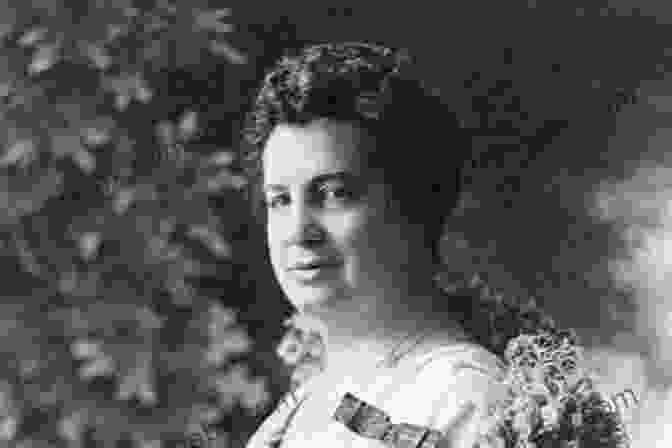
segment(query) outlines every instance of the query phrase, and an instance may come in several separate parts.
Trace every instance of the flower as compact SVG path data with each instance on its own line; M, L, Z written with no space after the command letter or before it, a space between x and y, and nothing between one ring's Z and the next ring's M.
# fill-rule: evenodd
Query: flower
M509 391L508 396L489 408L485 422L479 429L483 440L491 444L495 437L504 437L504 448L541 447L582 447L627 448L628 439L619 415L610 408L595 388L597 380L594 373L581 365L580 348L572 333L554 330L522 334L510 340L504 352L506 371L499 379Z
M326 361L325 344L325 329L323 323L316 319L302 314L296 314L285 321L285 325L288 329L276 350L277 354L291 370L291 382L294 389L311 377L323 370Z
M582 424L582 414L579 412L575 412L570 415L572 425L577 428L581 426Z
M495 294L480 279L464 287L460 293L467 295L476 288L476 294L471 294L476 315L469 316L465 326L478 338L479 342L504 361L504 370L497 378L507 392L504 397L498 397L488 410L479 431L482 445L490 447L517 448L547 447L552 448L628 448L629 440L619 414L612 409L596 389L600 377L584 365L583 350L574 331L561 329L531 300L526 303ZM460 290L452 287L451 292Z
M520 412L515 414L513 420L513 427L519 434L522 438L526 438L532 434L533 424L534 424L533 417L533 413L528 411L529 412Z
M550 426L554 426L558 424L560 416L559 410L555 405L547 404L541 408L541 414L544 425Z

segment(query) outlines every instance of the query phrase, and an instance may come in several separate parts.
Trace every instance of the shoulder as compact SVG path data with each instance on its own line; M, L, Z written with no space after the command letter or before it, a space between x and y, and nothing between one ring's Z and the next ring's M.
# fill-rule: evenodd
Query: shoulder
M405 384L403 395L406 406L398 411L403 419L446 432L452 428L461 431L473 431L472 425L486 412L489 405L499 397L502 392L499 380L505 368L502 360L481 346L470 342L458 342L451 344L439 345L417 356L412 360L414 369L413 380Z
M430 374L438 371L442 371L444 375L449 371L454 374L467 373L478 373L489 376L497 376L505 367L503 362L500 358L483 347L473 342L460 341L450 344L442 344L432 348L416 357L415 361L419 373L424 374Z
M499 380L505 369L505 364L501 359L486 349L474 343L468 342L462 342L449 345L439 346L420 356L415 360L416 366L416 376L415 387L429 387L437 397L445 397L441 401L460 403L470 402L480 407L485 406L495 395L498 390Z

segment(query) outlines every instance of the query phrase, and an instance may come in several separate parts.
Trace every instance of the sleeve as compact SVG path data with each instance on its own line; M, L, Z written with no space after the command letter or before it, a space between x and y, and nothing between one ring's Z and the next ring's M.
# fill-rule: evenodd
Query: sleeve
M484 374L480 371L471 370L465 368L459 373L456 384L456 389L445 394L439 402L439 407L436 426L444 436L442 443L437 446L444 448L472 448L476 446L483 448L487 448L477 443L480 426L486 417L489 405L494 398L494 394L497 384L492 376Z
M488 352L474 351L458 358L437 359L426 366L421 377L422 382L436 385L436 396L431 405L432 409L430 419L431 427L437 429L442 435L441 440L435 447L440 448L492 448L477 444L480 426L487 415L488 407L504 393L497 379L503 367L498 358Z
M287 394L278 404L272 413L266 417L266 418L248 440L246 444L246 448L275 448L280 447L288 427L300 407L305 400L305 396L295 396L291 394Z

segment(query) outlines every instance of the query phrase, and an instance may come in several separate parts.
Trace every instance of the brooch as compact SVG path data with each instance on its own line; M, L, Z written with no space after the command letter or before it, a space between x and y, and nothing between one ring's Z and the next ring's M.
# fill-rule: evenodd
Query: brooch
M421 426L404 423L396 424L392 423L388 414L381 410L361 400L350 393L346 393L343 397L333 416L335 420L340 422L353 432L363 437L382 441L385 445L391 448L435 448L443 436L440 431Z

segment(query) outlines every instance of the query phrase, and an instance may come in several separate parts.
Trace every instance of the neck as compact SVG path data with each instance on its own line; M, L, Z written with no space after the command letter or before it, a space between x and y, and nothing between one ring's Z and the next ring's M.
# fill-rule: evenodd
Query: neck
M352 358L359 354L363 360L374 360L386 355L400 344L415 340L418 336L435 332L451 333L457 327L447 316L437 316L433 313L431 304L436 300L442 300L441 293L433 287L416 294L401 294L394 292L383 297L357 297L347 302L352 305L338 309L306 310L307 314L318 318L326 327L326 343L328 363L332 365L352 365Z

